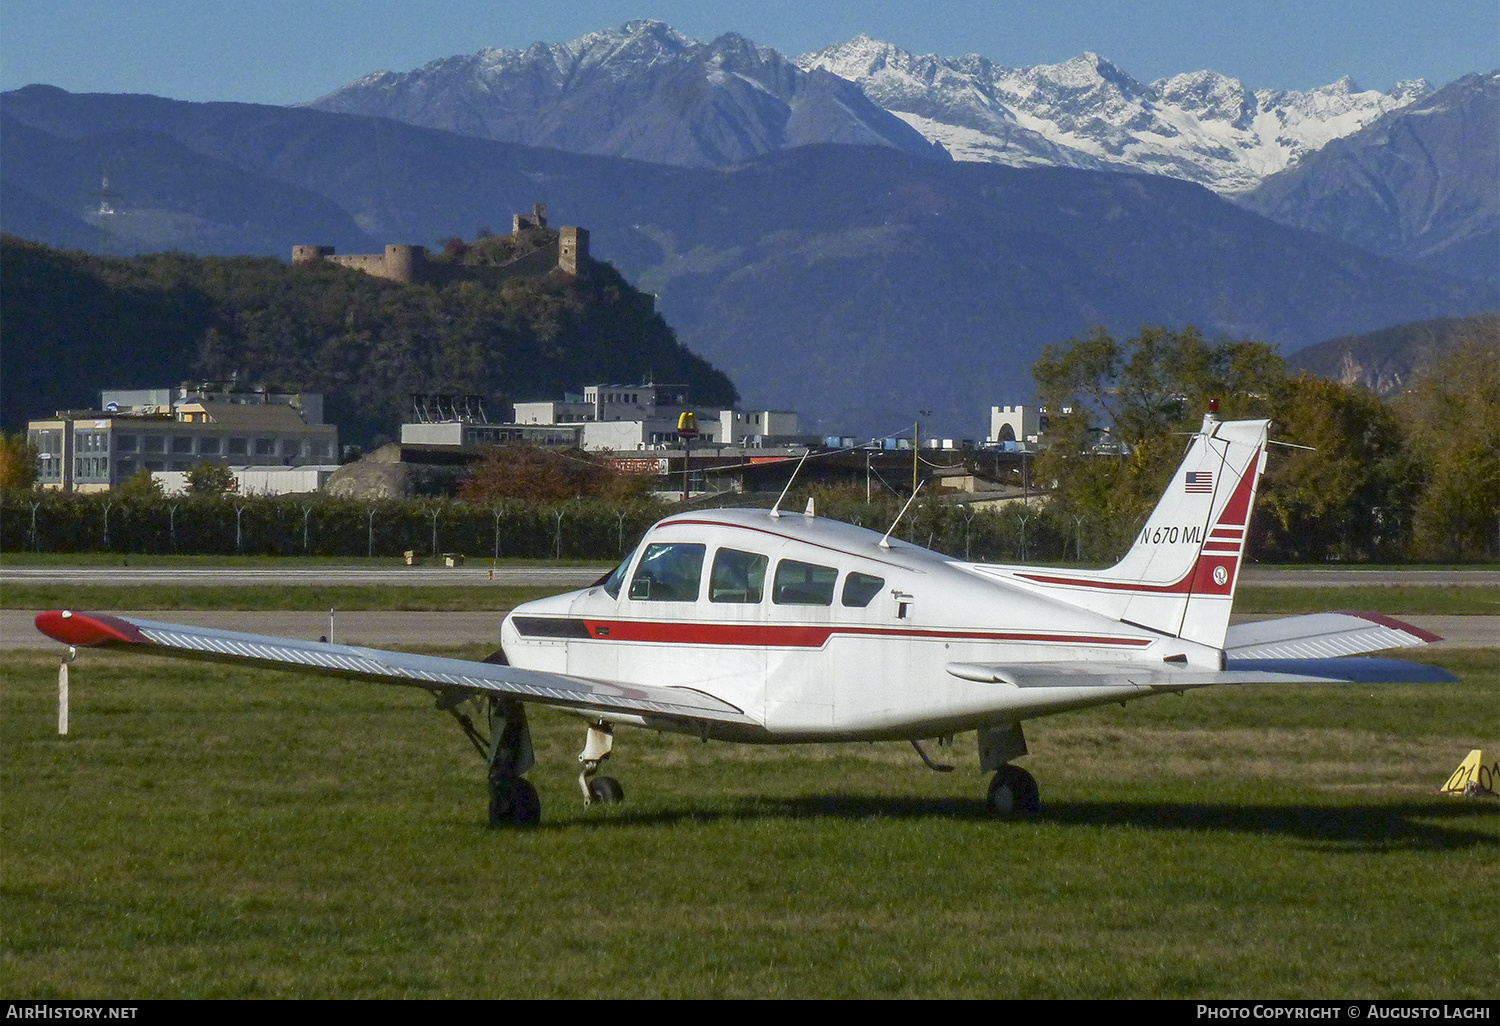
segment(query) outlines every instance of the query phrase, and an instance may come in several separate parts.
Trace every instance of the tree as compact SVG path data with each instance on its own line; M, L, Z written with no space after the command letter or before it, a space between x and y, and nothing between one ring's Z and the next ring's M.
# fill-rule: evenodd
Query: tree
M557 502L572 498L631 498L643 495L651 480L643 476L622 474L583 450L575 448L548 448L532 445L487 446L480 460L460 486L459 496L468 501L485 502L497 499L518 499L542 502Z
M1047 347L1032 369L1045 414L1048 445L1036 464L1038 479L1056 482L1058 500L1081 514L1116 514L1143 518L1158 498L1184 451L1180 435L1196 430L1211 400L1217 400L1224 418L1266 416L1278 386L1285 379L1285 364L1268 343L1222 339L1210 344L1193 326L1177 331L1145 325L1137 336L1122 343L1101 327L1087 337Z
M0 434L0 490L19 489L30 489L36 482L38 474L38 453L35 447L28 442L24 433L13 434Z
M122 498L146 499L163 497L164 491L161 482L148 470L143 468L137 471L124 481L111 490Z
M1418 468L1406 449L1404 434L1392 410L1368 390L1305 374L1278 387L1273 412L1279 436L1303 449L1275 449L1269 460L1256 527L1258 553L1306 559L1397 557L1406 550Z
M1423 483L1414 508L1413 528L1418 551L1428 556L1455 559L1482 558L1495 553L1500 541L1500 379L1495 338L1472 337L1463 341L1451 355L1418 377L1411 390L1398 400L1397 409L1410 432L1412 448L1421 468Z
M192 495L222 496L236 491L238 483L233 472L227 465L205 461L194 465L186 474L186 491Z

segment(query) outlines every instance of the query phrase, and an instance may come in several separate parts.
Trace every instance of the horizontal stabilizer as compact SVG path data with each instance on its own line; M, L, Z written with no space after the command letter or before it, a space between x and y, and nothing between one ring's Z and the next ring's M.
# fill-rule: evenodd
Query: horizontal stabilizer
M1394 648L1419 646L1443 639L1411 624L1380 614L1361 612L1336 612L1295 616L1233 625L1228 628L1224 649L1231 658L1279 659L1314 659L1353 655Z
M752 725L757 722L731 704L693 689L628 685L488 663L244 633L103 614L51 610L37 615L36 626L45 635L69 645L131 649L147 654L278 669L425 688L431 691L493 693L548 705L669 720Z

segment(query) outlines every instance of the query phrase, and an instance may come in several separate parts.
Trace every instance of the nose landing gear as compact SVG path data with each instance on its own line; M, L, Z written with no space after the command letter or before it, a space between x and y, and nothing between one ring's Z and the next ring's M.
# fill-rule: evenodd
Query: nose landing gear
M624 801L624 791L618 780L609 776L595 776L604 760L608 758L612 750L613 725L601 720L589 726L584 750L578 756L581 767L579 782L586 806L598 802L608 804Z

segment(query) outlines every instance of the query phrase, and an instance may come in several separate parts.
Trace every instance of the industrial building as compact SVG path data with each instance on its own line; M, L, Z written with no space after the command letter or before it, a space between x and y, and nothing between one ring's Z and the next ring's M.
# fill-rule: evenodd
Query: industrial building
M54 418L29 421L27 439L38 452L38 483L45 489L84 492L108 491L143 469L159 475L170 492L181 480L167 475L183 474L200 462L220 463L247 474L243 487L258 492L314 490L336 468L339 451L336 426L322 423L322 394L239 389L217 383L156 389L103 391L99 410L59 411Z
M402 444L473 446L517 442L547 445L571 445L594 451L629 452L680 445L678 427L680 415L692 412L697 422L699 444L756 447L801 443L796 412L768 410L746 411L690 405L683 384L589 384L581 394L565 395L563 399L515 403L513 419L508 423L490 422L478 397L413 395L413 421L402 425Z

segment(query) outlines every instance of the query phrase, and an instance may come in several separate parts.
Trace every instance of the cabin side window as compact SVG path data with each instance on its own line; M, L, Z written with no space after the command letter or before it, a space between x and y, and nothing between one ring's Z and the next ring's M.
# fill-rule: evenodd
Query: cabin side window
M706 550L706 545L687 543L656 543L648 546L631 581L629 597L636 600L693 602L697 600L702 567Z
M773 587L773 601L777 604L815 605L831 605L838 574L836 568L783 559L778 564Z
M762 600L765 578L769 560L765 555L725 548L720 548L717 552L710 575L709 598L712 603L758 603Z
M841 603L844 607L859 608L866 607L870 602L882 589L885 583L883 578L852 571L846 579L842 590Z

